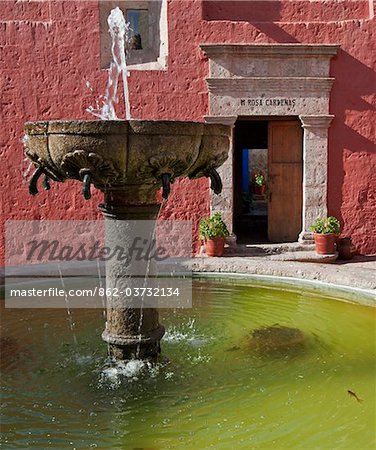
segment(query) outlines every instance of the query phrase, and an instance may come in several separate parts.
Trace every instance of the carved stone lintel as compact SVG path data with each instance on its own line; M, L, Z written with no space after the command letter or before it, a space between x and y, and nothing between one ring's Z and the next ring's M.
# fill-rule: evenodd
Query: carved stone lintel
M284 78L280 77L246 77L237 79L229 78L207 78L208 89L210 93L219 95L234 94L239 97L250 95L255 95L255 92L267 92L271 96L280 94L281 92L286 93L294 92L295 94L300 93L304 95L313 94L317 94L323 96L331 91L334 80L334 78L314 77L288 77Z
M200 48L209 58L213 59L217 57L229 56L240 56L277 58L284 57L284 58L301 56L299 57L328 57L330 58L336 55L340 46L335 44L306 44L282 43L262 44L258 43L256 44L200 44Z

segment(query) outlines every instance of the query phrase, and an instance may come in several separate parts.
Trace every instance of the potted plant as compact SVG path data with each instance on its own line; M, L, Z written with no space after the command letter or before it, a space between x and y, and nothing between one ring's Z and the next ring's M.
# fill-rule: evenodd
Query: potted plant
M222 256L224 250L225 238L230 235L226 225L223 221L220 213L219 212L208 218L204 218L200 220L199 229L199 238L205 242L206 250L206 254L209 256Z
M254 173L253 178L253 187L254 193L259 195L263 195L265 194L266 186L266 178L265 173L261 171L258 171Z
M340 232L340 223L335 217L331 216L323 219L317 219L315 222L310 228L314 233L316 252L319 254L335 254L336 250L336 243L338 236Z

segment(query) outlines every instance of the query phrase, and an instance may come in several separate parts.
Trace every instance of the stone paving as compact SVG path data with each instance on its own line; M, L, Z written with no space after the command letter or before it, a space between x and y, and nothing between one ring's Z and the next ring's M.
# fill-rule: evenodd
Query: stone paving
M372 300L370 304L376 304L376 256L356 256L347 261L336 259L337 255L332 255L328 258L317 255L311 246L297 244L292 244L268 245L240 246L233 249L226 249L224 257L207 257L204 252L192 260L190 267L194 273L202 272L235 273L240 274L269 276L322 282L357 291L362 290Z

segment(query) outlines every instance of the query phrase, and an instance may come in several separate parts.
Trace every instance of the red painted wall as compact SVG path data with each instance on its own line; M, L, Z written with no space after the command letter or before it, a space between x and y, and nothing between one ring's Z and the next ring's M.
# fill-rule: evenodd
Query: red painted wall
M364 254L376 254L375 176L376 171L374 114L372 104L375 87L374 56L374 25L369 1L353 0L322 2L299 1L211 2L172 0L168 6L169 42L168 71L133 71L129 79L132 118L201 120L208 111L208 96L205 78L208 73L208 63L199 48L199 43L273 43L340 43L341 50L337 58L332 61L331 76L336 78L331 99L330 113L335 115L329 134L329 213L340 217L346 234L351 234L358 251ZM9 219L91 219L99 217L96 206L101 200L101 194L96 192L91 201L83 201L78 183L53 184L52 190L31 198L27 191L27 182L23 174L28 165L24 160L21 138L24 121L30 120L67 119L93 119L85 110L104 92L107 74L100 69L99 44L99 10L97 1L19 1L0 1L0 109L1 121L0 140L2 189L1 194L2 216L0 250L4 249L4 220ZM177 181L162 214L165 218L191 219L195 224L193 232L196 237L198 219L209 211L208 181ZM93 85L93 93L85 86L86 79Z

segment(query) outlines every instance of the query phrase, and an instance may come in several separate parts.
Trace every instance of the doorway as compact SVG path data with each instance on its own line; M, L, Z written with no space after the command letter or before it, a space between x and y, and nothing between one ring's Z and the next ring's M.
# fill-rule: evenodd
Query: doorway
M300 121L294 118L269 119L239 118L235 124L234 141L234 230L238 244L244 244L274 242L296 242L302 226L302 132Z

